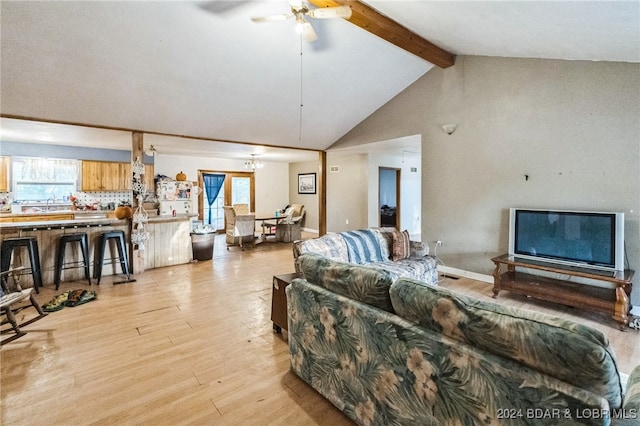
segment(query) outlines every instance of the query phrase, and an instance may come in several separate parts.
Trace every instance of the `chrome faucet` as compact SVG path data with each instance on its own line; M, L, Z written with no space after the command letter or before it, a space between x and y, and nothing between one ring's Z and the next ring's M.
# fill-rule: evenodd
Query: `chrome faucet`
M47 199L46 203L46 207L45 211L49 211L49 202L52 201L55 203L55 198L51 198Z

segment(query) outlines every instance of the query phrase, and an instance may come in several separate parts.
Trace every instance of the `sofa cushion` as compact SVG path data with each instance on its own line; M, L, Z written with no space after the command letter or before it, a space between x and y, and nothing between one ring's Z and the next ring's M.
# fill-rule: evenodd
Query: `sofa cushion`
M297 247L299 255L307 253L316 253L331 259L339 261L348 262L349 260L349 256L346 243L340 234L332 233L327 233L321 237L302 241Z
M359 264L363 264L371 262L382 262L389 259L389 255L388 248L385 239L377 229L365 229L359 230L341 232L340 234L344 239L347 246L349 257L349 262Z
M619 374L612 351L605 336L597 330L569 321L515 308L501 306L493 303L476 300L439 287L431 287L410 279L400 279L391 286L390 292L393 308L397 314L421 326L503 357L509 358L549 375L601 396L607 400L612 408L620 408L622 391Z
M298 268L305 279L311 283L325 288L332 291L389 312L393 312L389 294L389 289L394 279L388 272L343 262L335 261L314 253L306 253L297 258Z
M408 258L393 262L393 261L370 263L365 266L388 272L394 279L405 278L411 278L420 281L424 284L428 285L437 286L438 282L437 265L435 259L431 257L425 257L421 258Z

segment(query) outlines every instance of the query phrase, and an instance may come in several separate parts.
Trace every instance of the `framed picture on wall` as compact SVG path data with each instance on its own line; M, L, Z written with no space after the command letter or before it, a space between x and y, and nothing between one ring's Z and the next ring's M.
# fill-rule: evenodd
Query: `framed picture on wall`
M298 174L298 194L316 194L316 173L307 173L305 174Z

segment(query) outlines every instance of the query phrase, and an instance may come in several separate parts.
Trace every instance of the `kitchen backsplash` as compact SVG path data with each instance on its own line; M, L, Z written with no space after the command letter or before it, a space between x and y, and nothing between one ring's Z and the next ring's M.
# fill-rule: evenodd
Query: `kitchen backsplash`
M132 191L124 191L122 192L84 192L90 197L97 200L100 204L104 204L115 203L116 207L121 201L128 201L130 204L132 201Z
M97 201L100 205L102 209L107 209L111 204L116 206L123 201L132 202L132 192L130 191L115 192L111 191L105 191L103 192L83 192L89 197ZM0 211L7 210L12 202L11 193L9 192L0 192ZM63 200L55 200L59 202Z

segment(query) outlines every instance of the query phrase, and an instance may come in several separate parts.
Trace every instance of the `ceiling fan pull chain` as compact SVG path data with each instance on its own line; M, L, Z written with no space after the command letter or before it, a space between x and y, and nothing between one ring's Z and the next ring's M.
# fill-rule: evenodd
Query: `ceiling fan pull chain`
M299 120L299 142L303 141L302 140L302 131L303 109L303 37L301 34L300 39L300 97Z

